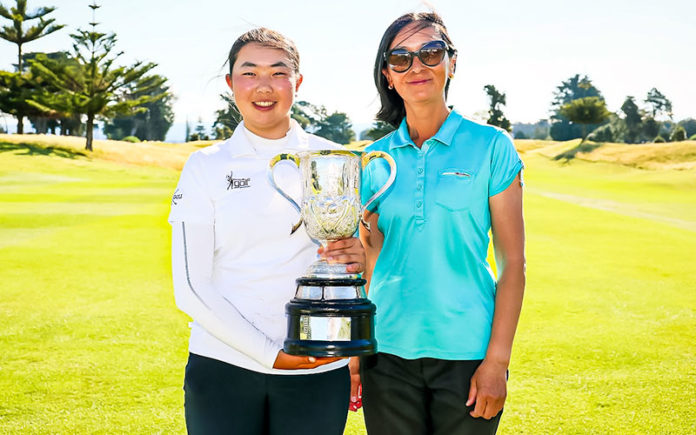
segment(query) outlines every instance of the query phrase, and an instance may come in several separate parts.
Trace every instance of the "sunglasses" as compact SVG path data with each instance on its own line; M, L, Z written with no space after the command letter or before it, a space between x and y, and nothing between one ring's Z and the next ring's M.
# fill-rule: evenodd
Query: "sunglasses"
M439 40L435 40L424 44L417 52L411 52L403 48L396 48L388 52L384 53L384 58L388 65L394 72L401 73L408 71L412 65L414 57L417 56L422 64L429 67L434 67L441 63L447 53L453 54L456 50L447 48L447 44L443 41Z

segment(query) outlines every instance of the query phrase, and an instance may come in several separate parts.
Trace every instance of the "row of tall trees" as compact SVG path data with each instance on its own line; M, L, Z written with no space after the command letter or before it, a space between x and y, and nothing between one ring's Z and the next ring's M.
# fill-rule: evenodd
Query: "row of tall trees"
M131 65L120 65L116 62L122 53L115 50L117 40L115 33L98 32L95 12L100 6L95 2L89 5L92 10L92 19L87 29L78 29L72 35L72 50L52 53L23 53L23 47L27 43L60 30L65 26L55 24L55 19L45 17L55 11L54 7L41 7L32 12L28 11L26 0L15 0L15 7L8 8L0 3L0 16L12 22L0 29L0 37L18 46L18 61L14 72L0 70L0 110L17 118L17 133L23 133L23 120L28 117L38 132L54 131L59 127L62 134L86 134L86 150L92 150L95 122L104 121L107 136L117 139L132 135L145 140L163 140L173 121L172 97L164 77L150 72L158 65L151 62L136 62ZM39 19L36 25L25 28L24 23Z

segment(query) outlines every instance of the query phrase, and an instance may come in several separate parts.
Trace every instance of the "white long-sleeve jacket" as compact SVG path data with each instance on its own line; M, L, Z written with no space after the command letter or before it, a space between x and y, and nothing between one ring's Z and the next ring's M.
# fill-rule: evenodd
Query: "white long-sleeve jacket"
M296 152L304 150L341 148L336 144L306 133L294 122L285 140L270 141L253 135L240 124L230 139L195 152L188 158L173 196L169 221L172 226L172 271L177 306L193 318L189 348L190 352L259 372L278 374L306 374L331 370L347 364L341 361L309 370L277 370L272 367L286 334L285 304L295 295L295 281L316 258L316 247L302 227L291 236L290 229L299 219L297 212L265 179L270 158L281 152ZM300 176L294 165L281 163L276 166L276 182L296 199L300 198Z

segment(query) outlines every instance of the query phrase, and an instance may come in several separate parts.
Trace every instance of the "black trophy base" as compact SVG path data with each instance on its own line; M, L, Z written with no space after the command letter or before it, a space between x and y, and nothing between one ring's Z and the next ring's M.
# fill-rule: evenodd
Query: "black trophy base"
M366 298L338 299L301 299L296 297L286 304L286 310L288 325L288 333L284 345L284 352L294 355L321 357L345 357L370 355L376 352L377 344L374 334L374 323L375 305ZM299 278L297 282L298 286L311 286L324 288L322 295L331 294L331 287L348 286L362 287L366 281L361 279L341 280Z

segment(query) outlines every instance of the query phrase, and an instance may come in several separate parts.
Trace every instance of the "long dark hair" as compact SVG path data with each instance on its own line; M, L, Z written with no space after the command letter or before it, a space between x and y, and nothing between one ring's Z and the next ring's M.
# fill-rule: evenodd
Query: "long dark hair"
M278 32L267 28L260 27L251 30L243 34L232 44L228 57L230 75L231 74L239 52L244 46L250 43L257 43L265 47L279 49L285 52L292 64L291 66L296 73L299 72L300 59L298 50L293 41Z
M413 30L414 33L431 26L435 28L448 46L448 52L451 57L456 51L452 43L445 25L441 17L436 12L422 12L420 13L408 13L396 19L385 31L378 48L374 69L374 81L380 97L381 107L376 116L378 120L383 121L397 128L406 114L404 102L395 89L389 89L386 77L382 74L382 70L387 65L384 56L397 34L404 28L412 23L417 23ZM446 99L450 81L448 76L445 87L445 97Z

